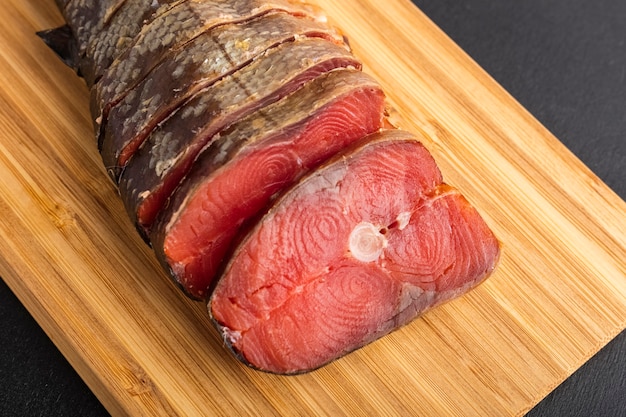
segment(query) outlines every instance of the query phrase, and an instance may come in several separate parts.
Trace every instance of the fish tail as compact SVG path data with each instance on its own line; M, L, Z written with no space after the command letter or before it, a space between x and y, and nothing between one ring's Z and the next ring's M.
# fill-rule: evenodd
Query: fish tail
M79 66L79 55L77 41L69 25L67 24L56 28L40 31L36 33L46 44L51 49L58 55L65 64L71 68L80 76L82 76Z

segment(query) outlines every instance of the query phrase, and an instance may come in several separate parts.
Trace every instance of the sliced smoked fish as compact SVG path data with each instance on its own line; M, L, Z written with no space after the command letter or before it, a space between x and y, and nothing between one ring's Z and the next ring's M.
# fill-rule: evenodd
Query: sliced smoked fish
M232 255L210 299L209 310L226 342L244 362L255 368L281 374L301 373L317 368L406 324L426 310L465 293L483 281L493 270L499 255L499 243L478 214L456 190L444 183L433 158L413 135L396 129L376 134L302 180L279 199L241 242Z
M97 80L117 56L121 55L144 24L160 11L166 10L171 1L165 0L148 1L144 0L105 0L94 2L82 0L75 0L66 4L58 2L59 7L68 22L60 28L45 31L38 33L63 60L69 66L76 70L84 79L88 87L92 87Z
M272 13L243 23L222 25L199 36L179 50L175 49L158 65L151 72L150 77L143 80L135 87L117 104L110 91L102 91L101 103L109 102L115 106L110 109L105 105L101 116L105 125L101 149L102 158L112 178L117 182L119 174L132 155L140 146L153 129L193 95L249 64L265 52L284 43L307 37L322 38L343 46L345 56L347 51L341 35L333 29L325 28L317 22L307 18L293 16L286 13ZM266 80L272 72L264 75ZM320 52L319 48L310 52Z
M295 41L285 43L268 50L251 64L210 86L180 108L153 132L124 167L119 182L120 193L123 197L128 213L143 235L147 236L154 220L173 191L187 174L197 156L220 131L251 113L288 95L319 75L338 68L351 68L360 69L361 65L347 49L319 38L299 38Z
M86 55L90 58L82 60L80 70L88 86L94 85L97 81L120 55L128 48L145 23L151 20L154 16L166 11L170 6L172 0L124 0L121 4L117 4L115 9L108 10L104 22L105 28L98 35L93 37L87 45Z
M111 65L99 81L104 89L112 85L114 89L121 90L129 88L146 77L164 58L170 49L182 46L208 30L223 24L244 22L258 16L274 11L282 11L298 16L306 16L323 21L318 9L303 2L295 0L246 0L218 1L186 0L173 5L146 24L118 58ZM99 136L103 116L97 111L102 109L92 108L96 132Z
M69 2L63 7L62 12L67 23L75 36L78 49L79 56L84 56L90 43L96 37L101 33L106 26L108 21L118 8L122 6L127 0L100 0L95 2L90 0L74 0Z
M219 134L218 138L197 158L190 173L181 184L155 224L150 237L154 248L164 266L170 270L175 280L192 298L204 298L219 266L239 228L265 208L273 196L324 161L351 143L382 127L385 102L384 95L378 83L362 72L348 69L338 69L321 75L292 94L249 115Z
M292 374L313 370L406 324L428 309L461 295L482 282L493 270L499 256L499 243L475 209L454 188L444 183L435 161L414 135L394 128L387 119L384 93L378 83L364 72L341 33L329 25L321 10L301 0L55 0L68 24L38 34L70 66L83 76L91 92L91 111L99 150L133 221L165 269L188 296L208 302L209 315L229 348L246 364L271 373Z
M343 42L343 36L334 28L305 16L295 16L286 12L274 11L245 22L229 23L210 29L184 44L170 49L150 73L150 79L156 78L172 86L169 90L176 94L181 89L207 78L207 74L221 75L245 63L267 49L293 37L302 36L315 36L324 37L339 43ZM96 84L92 90L91 99L92 111L106 119L110 108L120 102L130 90L138 84L148 82L140 75L136 76L137 80L115 78L109 74L104 80ZM221 63L225 69L216 70L219 66L206 67L209 62ZM141 68L132 68L130 72L146 70ZM140 61L137 66L143 66Z

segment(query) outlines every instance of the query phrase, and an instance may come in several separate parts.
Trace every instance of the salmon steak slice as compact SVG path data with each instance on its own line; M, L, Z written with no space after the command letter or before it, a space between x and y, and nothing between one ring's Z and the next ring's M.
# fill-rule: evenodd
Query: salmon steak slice
M172 192L187 174L197 156L220 131L250 114L296 91L306 83L324 73L339 68L361 68L360 64L348 50L323 39L304 37L268 50L251 64L205 89L178 109L172 116L154 131L128 161L119 179L119 188L129 215L142 234L147 236L151 226Z
M255 369L278 374L296 374L314 370L397 329L432 308L470 291L492 274L500 254L499 243L478 213L456 189L445 183L435 161L417 136L391 126L384 90L362 67L341 31L332 26L319 8L302 0L55 0L68 24L37 34L87 82L96 146L131 220L174 283L188 296L206 304L211 319L224 343L241 361Z
M248 365L268 372L290 374L310 371L367 344L404 325L431 308L465 293L483 281L493 270L499 255L499 243L482 219L457 190L445 184L433 158L413 135L399 130L386 130L372 135L349 151L320 168L285 193L250 231L233 252L210 299L209 312L228 345Z
M242 70L270 51L306 38L327 39L343 49L345 54L349 52L338 32L322 28L320 24L309 19L295 17L285 13L273 13L245 23L223 25L196 38L180 50L172 50L164 60L152 70L149 77L143 80L117 102L117 98L103 97L104 102L109 102L102 110L102 134L101 155L106 166L111 167L109 173L115 181L126 164L154 128L197 93L228 76ZM268 79L272 72L262 77ZM166 86L168 94L163 94ZM230 97L223 97L227 102Z
M193 298L205 298L215 275L239 228L265 208L273 196L315 167L347 146L382 127L385 97L378 83L369 76L357 70L349 69L337 69L321 75L290 95L249 115L219 134L219 138L198 156L190 172L177 189L152 228L150 239L158 257L184 291Z

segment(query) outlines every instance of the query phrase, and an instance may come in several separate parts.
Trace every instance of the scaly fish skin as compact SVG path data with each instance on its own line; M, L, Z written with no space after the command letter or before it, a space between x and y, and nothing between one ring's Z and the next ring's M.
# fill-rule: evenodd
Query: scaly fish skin
M423 312L466 293L489 277L499 260L499 243L478 213L457 190L446 184L433 158L414 134L390 127L387 117L385 94L378 82L363 72L340 31L330 26L320 9L300 0L55 0L68 24L39 34L64 61L82 75L91 91L90 105L97 145L108 173L118 187L129 216L172 279L189 297L206 301L212 321L236 357L255 369L282 374L296 374L316 369L411 322Z

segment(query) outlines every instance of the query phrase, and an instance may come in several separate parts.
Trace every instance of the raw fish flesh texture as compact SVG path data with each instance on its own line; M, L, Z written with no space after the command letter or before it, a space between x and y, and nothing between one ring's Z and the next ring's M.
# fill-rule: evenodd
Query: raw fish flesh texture
M209 299L209 312L230 348L248 365L270 372L292 374L315 369L398 328L430 308L465 293L487 278L499 258L499 244L478 214L456 190L444 183L433 159L413 135L396 129L388 130L384 94L377 82L364 73L340 32L330 27L319 9L299 0L101 0L56 0L68 24L39 34L57 54L83 77L91 91L91 111L99 150L135 224L175 282L192 298ZM293 58L314 42L310 57L283 65L266 65L288 49ZM266 64L264 73L252 76Z
M154 131L128 162L121 175L119 185L129 215L143 235L148 235L151 225L174 189L187 174L198 154L223 129L251 113L276 101L299 89L305 83L328 71L339 68L360 68L361 65L347 49L318 38L299 37L298 39L269 49L247 66L209 86L183 105Z
M158 222L154 225L150 239L161 261L171 272L178 284L193 298L202 298L206 296L215 274L240 227L264 209L273 196L324 161L353 142L382 127L385 102L383 93L378 83L362 72L351 69L338 69L323 74L290 95L249 115L220 133L219 137L197 158L191 171L175 192L169 205L164 209Z
M342 46L348 52L341 35L313 20L284 13L271 13L246 22L221 25L202 34L182 47L172 49L150 73L150 77L145 78L127 92L125 83L118 80L112 83L105 77L92 91L93 96L101 93L101 97L91 97L99 102L96 112L100 112L102 127L100 133L102 141L100 148L103 160L114 180L118 181L119 175L132 155L141 145L151 131L192 96L204 89L203 94L211 94L206 88L218 81L244 68L254 60L264 56L271 50L285 43L291 43L306 37L323 38Z
M317 170L281 197L235 250L210 300L210 312L226 342L242 360L254 368L281 374L301 373L317 368L406 324L425 311L466 292L483 281L493 270L499 255L499 244L480 216L455 189L443 183L441 175L431 155L412 135L402 131L391 130L375 134L350 152Z

